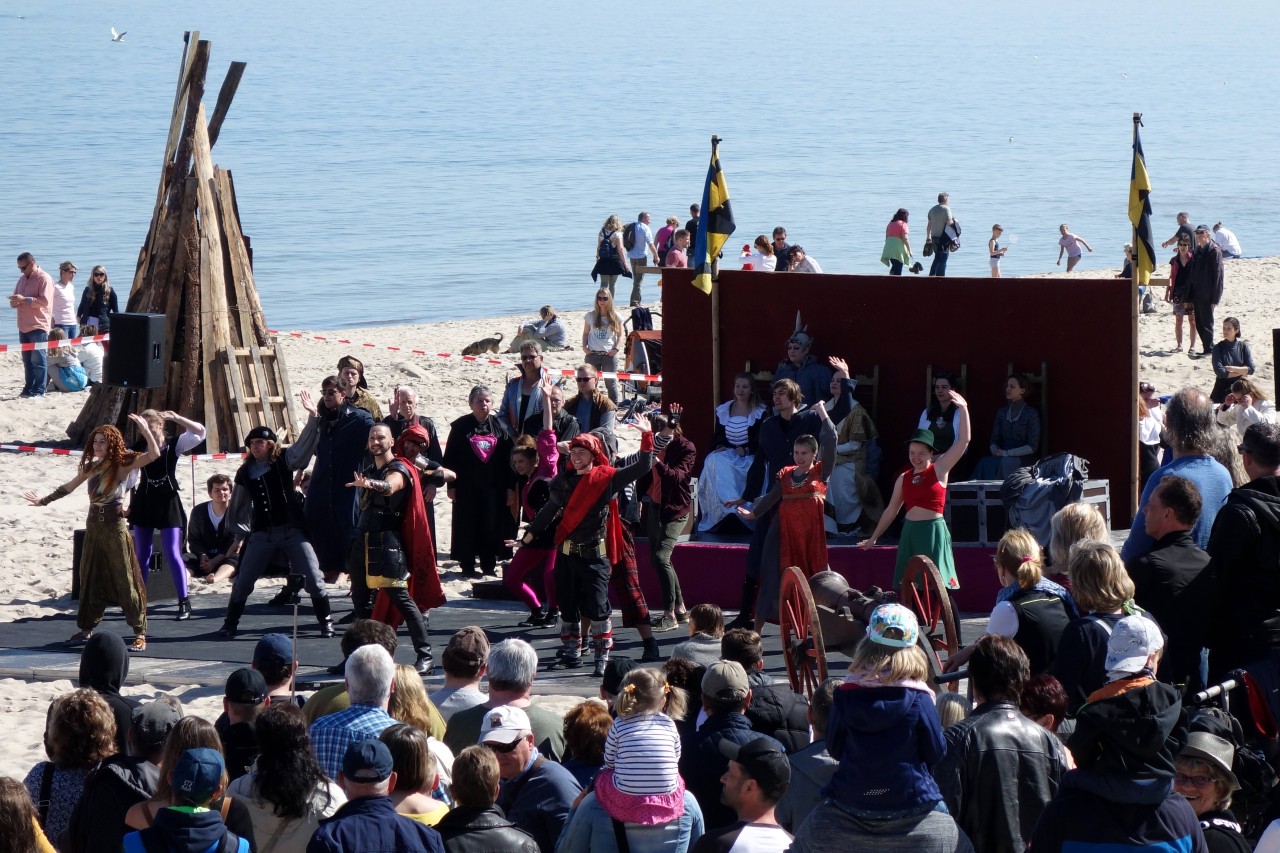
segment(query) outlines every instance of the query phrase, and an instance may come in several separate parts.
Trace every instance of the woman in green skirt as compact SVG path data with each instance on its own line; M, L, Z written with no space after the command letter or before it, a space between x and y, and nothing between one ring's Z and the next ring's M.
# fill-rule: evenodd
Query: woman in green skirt
M951 447L931 462L936 445L933 433L927 429L917 429L908 442L908 454L910 465L895 481L892 496L873 534L858 545L863 548L872 547L896 517L900 509L905 505L906 517L898 547L893 588L900 587L906 564L913 556L922 555L930 558L938 568L945 586L950 590L959 589L952 552L950 534L944 518L948 475L964 454L970 440L970 421L966 400L953 390L949 393L952 404L956 407L959 423L956 438Z

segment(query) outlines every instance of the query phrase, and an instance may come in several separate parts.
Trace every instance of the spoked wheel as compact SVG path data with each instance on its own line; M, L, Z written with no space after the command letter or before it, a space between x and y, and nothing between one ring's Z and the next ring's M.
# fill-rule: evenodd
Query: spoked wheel
M817 611L808 580L798 567L788 567L782 571L779 610L779 621L782 647L791 689L811 699L815 689L826 678L828 673L825 649Z
M938 663L941 672L939 652L945 652L949 655L957 651L959 644L956 616L936 565L927 556L917 555L910 559L905 568L900 593L900 602L915 612L919 623L922 641L927 637L933 663Z

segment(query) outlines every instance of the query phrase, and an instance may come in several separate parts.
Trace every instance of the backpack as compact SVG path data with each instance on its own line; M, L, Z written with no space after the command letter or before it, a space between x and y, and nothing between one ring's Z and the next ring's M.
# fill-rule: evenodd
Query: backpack
M642 306L638 305L631 308L631 321L632 331L649 331L654 329L651 310Z
M122 846L125 853L167 853L166 848L159 846L158 841L151 831L132 831L124 836ZM203 853L249 853L249 845L246 839L236 836L227 829L220 841L216 842Z
M624 248L629 251L634 249L636 240L637 223L632 222L623 227L623 238Z

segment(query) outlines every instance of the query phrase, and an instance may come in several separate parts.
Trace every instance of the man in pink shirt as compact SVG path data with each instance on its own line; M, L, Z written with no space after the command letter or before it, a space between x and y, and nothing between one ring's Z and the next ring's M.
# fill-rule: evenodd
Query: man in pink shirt
M679 229L674 236L674 245L665 258L665 267L688 268L687 250L690 243L690 235L687 229Z
M22 274L9 301L11 307L16 308L20 343L47 343L51 327L52 305L54 289L52 278L36 264L35 259L28 251L17 256L17 264ZM46 350L40 349L22 353L25 376L24 386L20 397L44 396L47 377Z

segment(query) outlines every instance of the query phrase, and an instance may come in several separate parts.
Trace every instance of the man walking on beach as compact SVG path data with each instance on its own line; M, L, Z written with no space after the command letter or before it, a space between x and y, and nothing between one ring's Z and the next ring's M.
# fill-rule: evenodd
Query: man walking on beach
M644 265L646 255L652 257L654 265L658 265L658 253L650 227L651 217L649 212L641 211L634 225L634 233L632 246L626 250L633 274L633 282L630 305L635 306L641 304L641 284L644 275L641 269Z
M1214 310L1221 299L1224 285L1222 252L1212 239L1208 225L1199 225L1195 231L1195 245L1190 268L1190 297L1194 305L1196 329L1202 344L1201 357L1212 355L1214 328ZM1194 343L1188 345L1189 356L1195 358Z
M1179 212L1177 216L1178 229L1173 236L1161 244L1163 249L1176 244L1179 239L1184 237L1195 246L1193 230L1189 224L1189 214L1186 212Z
M51 324L54 285L51 277L37 265L33 256L28 252L24 252L17 257L17 265L22 273L9 300L10 306L16 309L20 343L43 343L48 341ZM24 371L24 385L20 397L37 397L45 394L47 372L46 351L42 349L22 352Z
M950 244L945 232L947 227L954 224L953 214L949 206L949 194L944 192L938 195L938 203L928 211L928 219L929 237L933 245L933 258L929 274L931 276L945 276Z

